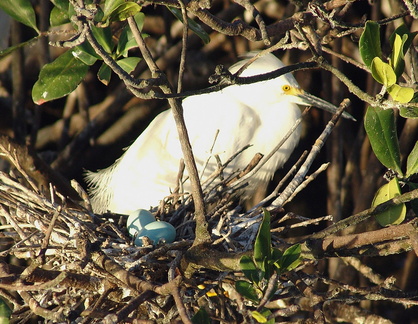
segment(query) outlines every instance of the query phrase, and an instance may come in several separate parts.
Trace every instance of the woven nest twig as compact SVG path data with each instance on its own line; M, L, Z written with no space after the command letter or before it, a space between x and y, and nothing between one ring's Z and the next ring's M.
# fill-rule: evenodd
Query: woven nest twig
M51 186L49 191L38 189L40 181L33 179L19 161L21 147L11 141L11 145L2 145L2 155L7 157L17 169L16 175L0 173L0 216L3 230L1 240L3 244L1 255L31 261L28 266L13 266L9 263L3 263L0 272L0 294L14 304L14 317L22 321L34 313L52 322L57 322L82 318L100 319L111 314L123 317L129 307L136 304L144 305L137 310L135 317L149 319L163 317L168 321L179 317L179 311L183 306L176 305L170 296L176 296L181 276L173 276L182 253L191 245L193 237L193 212L190 206L182 205L174 211L160 216L176 224L182 239L174 243L159 246L135 247L125 228L126 216L107 214L98 217L82 206L63 196ZM191 309L198 307L197 300L202 297L206 298L205 291L200 291L197 287L198 283L190 282L181 286L188 291L180 303L189 305ZM219 221L218 231L231 220L233 212L228 214L226 208L218 208L212 215L212 221ZM209 273L201 277L198 281L213 282L218 279L218 275ZM20 298L13 297L6 291L17 291ZM225 307L230 308L229 313L236 313L230 305ZM230 243L233 235L225 240Z
M52 323L63 322L133 322L139 319L170 323L181 320L185 322L203 306L211 316L232 323L252 319L249 309L254 305L236 292L234 283L243 278L238 268L219 270L214 258L222 255L239 261L239 256L251 249L261 220L259 208L244 214L232 203L231 192L225 183L231 183L228 179L205 193L205 200L214 203L212 212L207 215L212 231L213 241L201 263L207 268L201 268L193 278L186 278L178 271L194 240L194 215L191 203L182 204L171 210L164 206L160 210L159 217L176 225L177 239L175 243L135 247L125 228L126 216L113 214L93 215L81 200L75 203L68 195L64 196L51 185L49 191L39 189L39 183L46 183L30 175L33 170L21 167L19 159L8 158L18 165L16 174L0 173L0 219L2 232L0 237L1 255L5 259L0 264L0 296L12 303L14 322L24 322L35 314ZM267 304L275 310L274 316L288 316L303 311L320 321L325 316L335 317L354 313L366 320L368 315L355 305L348 312L343 301L387 300L409 306L418 304L413 295L397 290L392 277L385 279L373 273L372 269L349 257L343 259L375 284L374 288L362 288L346 285L317 274L309 275L297 269L279 278L275 276L265 283L267 290L277 284L276 301ZM323 237L319 234L313 234L306 239L318 252L305 250L305 256L332 255L349 255L371 251L367 242L374 239L373 251L388 253L385 247L391 238L392 254L412 249L413 241L402 233L414 233L417 224L413 221L398 228L401 233L394 237L385 229L373 232L359 234L355 237ZM272 223L272 240L275 247L288 246L283 234L294 228L330 220L329 216L311 220L291 213ZM318 294L314 288L318 280L333 288L325 294ZM17 145L11 145L8 150L2 149L2 156L19 157ZM31 261L24 265L14 265L13 258ZM313 265L312 261L306 259L302 266ZM330 246L342 246L333 252ZM289 220L293 221L291 225L285 224ZM302 302L307 298L309 303Z

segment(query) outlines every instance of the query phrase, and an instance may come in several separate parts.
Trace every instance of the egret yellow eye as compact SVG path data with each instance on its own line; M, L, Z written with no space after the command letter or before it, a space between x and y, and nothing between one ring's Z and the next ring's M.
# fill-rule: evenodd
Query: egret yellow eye
M284 85L283 84L282 89L284 92L289 92L291 90L291 86L289 85Z

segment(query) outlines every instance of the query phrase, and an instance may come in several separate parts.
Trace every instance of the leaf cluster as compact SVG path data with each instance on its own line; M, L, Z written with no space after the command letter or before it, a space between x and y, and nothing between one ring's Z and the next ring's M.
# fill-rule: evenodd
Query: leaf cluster
M359 45L360 53L365 64L371 71L373 77L376 81L385 86L386 90L392 97L396 101L403 103L408 103L414 98L414 89L410 87L404 87L397 84L397 81L404 71L405 65L405 55L411 45L414 38L418 32L411 33L404 24L396 29L390 37L390 42L392 49L388 63L383 61L383 57L380 40L380 25L373 21L368 21L361 36Z
M272 278L274 273L280 275L296 268L301 262L301 248L300 244L296 244L288 248L283 252L276 248L272 247L270 227L271 217L270 212L264 209L263 218L258 231L254 245L254 252L252 256L243 256L240 261L240 266L245 276L249 281L240 280L236 281L235 286L236 290L244 297L256 304L260 304L260 298L267 292L266 283ZM272 313L267 309L262 308L261 313L259 309L252 312L253 317L260 323L274 323L274 319L268 321L267 318ZM269 298L273 298L273 293Z
M415 101L414 88L401 86L396 83L404 71L405 67L405 56L414 38L418 32L409 32L405 25L398 27L389 38L392 49L388 63L384 62L380 41L380 25L372 21L368 21L360 38L359 48L364 63L370 68L373 77L377 82L381 83L394 100L404 103ZM408 156L407 161L406 172L404 173L401 167L401 158L394 110L377 107L368 107L364 121L364 126L367 133L373 150L376 156L383 165L389 169L395 171L396 175L390 182L382 186L375 195L372 206L376 206L401 194L398 177L408 179L418 172L418 140ZM405 203L376 215L376 220L383 226L400 224L405 219L406 209ZM407 118L417 118L418 108L400 108L400 115ZM414 182L406 180L411 190L415 188Z

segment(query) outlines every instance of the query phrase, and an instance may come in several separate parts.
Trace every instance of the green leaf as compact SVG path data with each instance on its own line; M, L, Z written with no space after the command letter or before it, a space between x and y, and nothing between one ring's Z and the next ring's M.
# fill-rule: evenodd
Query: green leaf
M404 70L405 66L403 49L404 45L407 40L408 36L403 34L402 38L400 35L396 34L394 38L394 41L392 45L392 53L390 59L390 64L392 67L397 77L401 76Z
M84 42L84 43L75 47L70 50L71 51L73 56L80 60L84 63L90 66L94 64L97 60L99 58L100 58L93 50L88 42Z
M110 21L123 21L132 16L135 16L141 10L141 6L136 3L132 2L125 2L114 10L110 16Z
M257 284L259 283L261 278L260 274L261 270L257 268L253 260L250 256L243 256L240 260L240 267L246 278L253 282Z
M369 138L373 150L376 156L384 166L395 171L401 175L403 174L400 165L400 151L395 122L394 113L392 109L383 110L375 107L368 107L365 117L364 126Z
M390 58L390 62L395 72L398 77L403 73L405 66L404 57L411 45L414 38L418 32L410 33L407 27L403 23L395 30L389 38L390 43L392 48L392 53Z
M106 52L110 54L112 53L114 46L113 42L112 41L112 35L110 27L100 28L92 26L91 25L93 34L96 39Z
M255 320L259 323L267 323L267 318L263 315L257 311L252 311L251 314Z
M405 204L399 204L401 205L394 206L383 212L375 215L377 221L381 226L396 225L400 224L405 218L406 212L406 208ZM395 177L388 183L382 186L377 192L374 198L372 205L374 207L391 199L401 194L398 179Z
M396 84L394 84L388 88L387 87L387 91L395 101L397 101L401 103L407 103L411 101L414 96L414 89L407 87L403 87Z
M377 57L376 57L372 60L371 65L371 72L374 79L378 82L386 86L387 87L389 87L396 83L397 78L395 73L392 67L387 63L383 62L381 58Z
M108 24L103 24L103 20L104 14L102 8L100 6L96 6L95 8L96 12L94 16L94 22L96 23L95 25L99 27L99 26L103 27L107 27Z
M40 32L36 25L36 19L35 12L29 0L0 0L0 8L4 11L14 19L32 28L40 35Z
M263 210L264 215L258 231L254 246L254 259L257 266L261 269L266 272L265 277L269 278L271 274L268 268L267 263L271 258L271 243L270 222L270 218L271 218L270 214L267 210Z
M301 263L301 257L300 259L301 251L301 246L300 244L296 244L285 250L285 251L280 259L279 258L280 272L282 273L293 270L294 269Z
M209 316L204 307L200 307L199 311L191 318L191 322L194 324L210 324L211 322L211 320Z
M191 30L197 35L201 38L204 43L204 44L208 44L210 41L210 37L202 27L192 19L188 18L188 25ZM181 10L176 8L167 6L167 7L173 14L178 19L183 22L183 16Z
M417 141L414 146L407 159L407 166L406 177L409 177L414 174L418 173L418 141Z
M16 45L11 47L9 47L1 51L0 52L0 60L7 56L16 50L20 48L24 47L33 43L38 40L41 36L37 36L29 40Z
M275 322L275 320L274 319L268 320L266 319L272 314L270 310L266 308L262 308L264 309L260 312L256 311L252 311L251 314L255 320L259 323L274 324Z
M57 7L53 7L50 14L50 23L51 27L59 26L67 23L71 21L70 20L67 11L63 11L61 10Z
M413 40L418 33L417 31L411 33L406 25L402 24L395 30L389 38L389 40L392 48L393 50L394 46L395 39L397 35L401 37L402 38L404 38L404 35L407 35L407 39L404 43L403 41L402 52L404 56L412 44Z
M106 0L104 6L103 11L104 15L103 19L105 20L121 5L126 1L123 0Z
M89 66L84 63L79 59L75 58L71 50L68 50L52 62L44 66L41 71L38 79L34 85L32 91L32 98L35 103L40 105L48 101L63 97L73 91L79 84L87 73Z
M111 77L112 71L110 67L104 63L103 63L100 68L97 74L98 78L104 85L108 85L110 81Z
M278 260L282 258L283 254L278 248L274 248L274 246L272 249L271 262L273 262L273 263L278 261Z
M131 73L136 67L141 60L141 58L135 57L126 57L128 58L123 58L117 61L117 62L123 70L124 69L127 73Z
M240 294L246 298L256 303L260 302L259 301L259 298L257 292L251 283L241 280L239 280L235 282L235 288L239 294Z
M376 57L382 58L381 44L380 41L380 28L379 24L373 21L366 21L365 28L360 38L359 43L359 50L364 63L370 68L373 60Z
M116 53L117 57L122 56L127 57L129 49L134 48L138 46L135 39L134 38L131 30L129 26L125 26L125 27L122 31L118 41L117 46ZM145 18L145 16L141 11L134 16L134 19L140 31L142 30Z
M56 7L62 11L68 11L69 9L69 0L50 0L54 5Z
M123 21L132 16L135 16L141 10L141 6L134 2L126 2L123 0L107 0L104 7L103 12L102 23L103 21L103 26L108 26L112 22L119 21Z
M6 324L10 323L10 319L12 312L12 311L5 301L1 298L0 299L0 323L2 324Z
M399 111L400 111L400 115L405 118L418 118L418 108L412 107L401 107Z

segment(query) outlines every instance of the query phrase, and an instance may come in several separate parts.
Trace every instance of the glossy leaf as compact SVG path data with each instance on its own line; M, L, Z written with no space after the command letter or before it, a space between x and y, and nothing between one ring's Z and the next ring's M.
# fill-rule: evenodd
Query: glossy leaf
M96 12L94 16L94 21L96 24L96 26L107 27L103 23L104 19L103 21L104 14L102 8L103 7L97 6L95 8Z
M400 115L405 118L418 118L418 108L412 107L403 107L401 108L400 109Z
M208 314L204 307L201 307L197 313L191 318L191 322L194 324L210 324L211 322L210 316Z
M261 270L257 268L253 260L250 256L243 256L240 260L240 267L246 278L253 282L258 283L259 283L261 278L260 274Z
M0 0L0 8L4 11L14 19L32 28L40 35L40 32L36 24L36 19L35 12L31 4L30 0Z
M141 6L134 2L126 2L124 3L118 7L117 7L115 11L113 11L110 17L110 21L123 21L132 16L136 15L141 10Z
M124 69L127 73L131 73L136 67L141 60L141 58L135 57L126 57L128 58L123 58L117 61L117 62L123 70Z
M416 107L408 106L410 107L402 107L399 109L400 113L401 116L405 118L418 118L418 108ZM415 92L413 97L411 101L409 102L414 103L418 103L418 92Z
M301 246L300 244L296 244L286 249L282 256L276 264L278 267L281 273L293 270L294 269L301 263L300 254L301 256Z
M400 224L405 218L406 212L406 208L405 204L399 204L401 205L394 206L381 213L374 215L377 221L381 226L396 225ZM398 179L395 177L388 183L382 186L377 192L374 198L372 205L373 207L385 202L401 194Z
M114 11L121 5L124 3L124 0L106 0L103 9L102 15L100 21L102 27L108 27L111 21L111 16Z
M259 323L265 323L267 322L267 318L259 312L257 311L252 311L251 314L255 320Z
M100 68L97 74L98 78L104 85L108 85L110 81L111 77L112 71L110 67L104 63L103 63Z
M107 0L103 9L102 26L106 27L112 22L119 21L123 21L132 16L136 15L141 10L141 6L134 2L126 2L123 0Z
M54 8L55 7L62 11L67 11L68 13L69 7L69 0L49 0L54 4Z
M58 26L63 24L64 23L70 22L70 15L74 14L73 9L74 8L70 5L68 0L51 0L51 1L54 5L54 6L51 11L50 16L50 22L51 26ZM69 11L70 6L72 8L71 12L69 12Z
M394 41L392 45L392 53L390 59L390 64L392 67L397 77L399 77L403 72L405 67L404 56L403 48L409 36L405 35L401 36L397 34L395 34Z
M276 320L272 319L270 320L266 319L272 314L271 311L265 308L260 312L256 311L252 311L251 314L255 320L259 323L274 324Z
M395 101L397 101L401 103L407 103L411 101L414 96L414 89L407 87L403 87L396 84L394 84L388 88L387 89L388 92Z
M252 284L246 281L240 280L239 280L235 282L235 288L239 294L240 294L246 298L256 303L260 302L259 301L259 298L257 292Z
M264 213L262 222L261 222L255 242L254 247L254 260L257 266L261 269L267 273L265 275L268 279L271 275L266 262L271 259L271 244L270 221L270 214L266 209L262 212Z
M126 1L122 0L106 0L104 4L103 10L104 16L103 18L106 19L121 5Z
M367 133L373 150L376 156L384 166L395 171L399 174L402 175L400 164L400 152L393 110L389 109L387 110L383 110L379 108L372 107L368 107L365 117L364 123L365 129Z
M108 54L112 53L114 46L113 42L112 41L112 35L110 27L102 28L100 28L92 26L92 31L94 36L99 43Z
M271 261L272 263L277 262L281 257L282 259L283 254L280 250L276 248L272 248Z
M201 38L204 43L207 44L210 42L210 37L202 27L192 19L188 18L188 25L191 30L197 35ZM180 10L176 8L167 6L167 7L176 17L178 19L183 22L183 16Z
M390 43L393 50L396 36L397 35L401 37L402 38L404 38L404 35L408 35L406 41L403 43L402 52L404 56L412 44L413 40L418 33L417 31L413 32L410 32L407 27L403 24L402 24L395 30L389 38Z
M53 7L50 14L50 23L51 27L59 26L67 23L71 21L70 20L67 11L63 11L61 10L57 7Z
M73 56L80 60L84 63L91 66L92 65L96 62L98 58L100 58L94 51L91 47L89 43L85 42L84 43L73 48L68 51L71 51Z
M89 68L90 67L80 60L74 57L71 50L64 53L52 62L44 66L41 71L38 79L34 85L32 91L32 97L34 102L39 105L44 103L64 96L76 89L86 74Z
M387 87L389 87L396 83L397 78L395 73L392 67L387 63L383 62L381 58L377 57L376 57L372 60L371 67L371 72L374 79L378 82L386 86Z
M129 49L130 49L134 48L138 46L135 39L129 26L125 26L125 27L121 33L121 34L118 41L116 50L116 54L118 57L121 56L127 57ZM134 16L135 23L136 21L137 26L140 31L142 30L145 18L145 16L141 11Z
M376 57L382 58L381 44L380 41L380 26L375 22L371 21L367 21L363 32L360 38L359 43L359 47L360 53L364 63L370 68L373 60Z
M275 322L274 318L270 320L266 319L272 314L270 310L266 308L262 308L264 309L260 312L256 311L252 311L251 314L255 320L259 323L272 324L276 323Z
M403 23L395 30L389 38L390 43L392 48L392 53L390 59L391 64L393 67L395 72L398 77L403 73L405 66L404 57L411 45L414 38L418 32L410 33L407 27Z
M414 174L418 173L418 142L417 140L414 146L414 147L408 156L407 161L407 166L406 177L409 177Z

